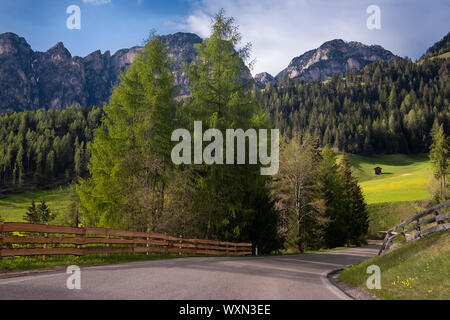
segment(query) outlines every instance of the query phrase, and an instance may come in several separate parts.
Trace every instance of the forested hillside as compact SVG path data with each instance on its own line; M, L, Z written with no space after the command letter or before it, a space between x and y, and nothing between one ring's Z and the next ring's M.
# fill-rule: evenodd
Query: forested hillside
M93 130L100 125L102 110L98 108L69 107L63 110L43 110L14 113L0 117L0 194L18 191L26 189L40 188L69 182L73 177L80 176L85 173L89 157L86 151L86 143L93 139Z
M317 138L322 146L329 144L343 151L357 154L406 153L427 153L431 142L430 132L434 124L443 124L447 135L450 131L450 59L429 59L419 63L399 59L391 62L376 62L359 71L352 71L343 78L337 75L327 82L286 81L277 86L270 84L263 90L256 89L256 96L270 116L274 127L278 128L289 139L296 130L302 135L307 133ZM99 126L102 113L100 108L71 107L63 110L42 110L8 114L0 117L0 189L3 193L36 187L40 188L69 181L72 177L85 171L89 156L85 150L86 142L93 139L93 130Z
M427 152L430 144L430 132L434 123L444 124L445 132L450 133L450 60L446 59L426 60L421 64L402 59L397 59L390 62L374 62L360 71L351 71L343 78L336 74L329 82L286 81L277 86L269 84L259 93L264 109L268 111L275 127L280 128L283 134L290 137L295 130L303 134L308 133L318 138L323 146L329 144L341 150L352 153L372 154L387 153L416 153Z

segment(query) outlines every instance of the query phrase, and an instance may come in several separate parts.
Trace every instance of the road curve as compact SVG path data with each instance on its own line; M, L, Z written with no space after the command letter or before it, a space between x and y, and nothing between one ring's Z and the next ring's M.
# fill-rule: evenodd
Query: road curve
M223 257L186 258L125 263L121 264L81 268L81 290L67 290L66 282L69 275L61 271L4 279L0 279L0 299L49 299L91 299L184 300L209 300L213 299L224 300L298 300L319 299L332 300L349 298L328 282L325 276L332 270L365 260L377 254L378 246L361 247L324 253L283 256L227 258Z

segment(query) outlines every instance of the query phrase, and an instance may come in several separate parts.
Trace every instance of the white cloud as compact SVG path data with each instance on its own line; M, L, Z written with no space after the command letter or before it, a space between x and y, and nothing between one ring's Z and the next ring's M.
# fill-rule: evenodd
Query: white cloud
M102 5L106 4L111 3L111 0L83 0L83 3L90 4L98 6L98 5Z
M243 43L249 42L253 43L253 56L256 60L253 72L254 74L265 71L275 75L287 66L291 60L309 50L317 48L326 41L338 38L348 41L358 41L368 44L378 44L398 55L414 55L419 45L426 49L426 45L418 43L417 38L411 39L411 34L418 32L417 27L418 18L421 22L421 28L426 24L429 32L441 34L442 30L429 31L436 28L434 20L437 16L444 21L448 14L440 13L438 8L432 8L424 2L419 1L412 3L415 13L408 11L411 7L411 1L401 0L402 4L394 4L389 0L380 0L376 3L381 7L382 21L382 30L367 30L366 21L369 16L366 12L367 7L374 1L364 0L343 0L339 1L315 0L214 0L190 0L193 10L177 28L196 33L203 37L209 36L211 18L221 8L225 9L227 15L235 18L243 37ZM423 41L430 37L424 36L421 40ZM416 12L420 13L419 17L415 16Z

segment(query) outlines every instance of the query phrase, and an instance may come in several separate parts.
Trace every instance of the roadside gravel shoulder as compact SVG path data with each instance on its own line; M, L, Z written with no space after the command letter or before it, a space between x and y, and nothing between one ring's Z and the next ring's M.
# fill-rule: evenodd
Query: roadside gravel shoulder
M352 299L355 300L379 300L378 298L368 293L360 288L351 286L339 280L339 273L346 268L342 268L334 270L327 275L327 279L336 287L343 292Z

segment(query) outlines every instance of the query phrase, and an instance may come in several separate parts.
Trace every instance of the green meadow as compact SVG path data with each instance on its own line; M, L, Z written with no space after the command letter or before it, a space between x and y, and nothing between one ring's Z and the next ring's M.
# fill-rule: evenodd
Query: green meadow
M390 155L367 157L355 155L347 155L353 168L365 196L366 201L369 205L378 203L429 200L431 197L428 189L432 179L432 170L430 161L427 155ZM375 175L374 170L375 167L382 167L382 175Z
M33 200L37 203L44 199L52 211L52 213L58 215L58 213L63 212L70 205L70 195L68 191L68 187L59 187L54 189L48 190L30 191L19 194L10 195L4 198L0 198L0 217L6 222L21 222L28 208Z

